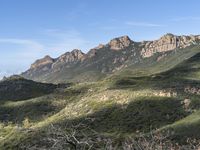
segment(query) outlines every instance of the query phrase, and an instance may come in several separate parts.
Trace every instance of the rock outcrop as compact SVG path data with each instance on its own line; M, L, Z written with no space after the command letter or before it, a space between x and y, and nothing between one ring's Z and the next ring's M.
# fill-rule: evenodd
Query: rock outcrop
M91 49L87 54L87 55L89 58L94 57L97 53L98 50L105 48L105 45L101 44L100 44L96 47Z
M175 50L175 49L179 48L179 49L187 47L193 44L196 44L200 40L199 36L192 36L194 35L188 36L178 36L171 34L166 34L158 40L146 42L143 47L141 53L142 57L150 57L154 55L156 53L171 51Z
M82 61L86 58L86 54L84 54L81 50L75 49L73 51L69 52L67 52L59 57L54 59L49 56L45 56L45 57L36 61L31 65L30 69L25 72L21 74L22 76L28 79L34 79L38 77L39 76L43 76L41 75L47 76L49 73L59 71L72 65Z
M30 69L35 69L40 68L44 66L50 66L54 63L54 59L47 55L47 56L44 57L44 58L37 60L32 64Z
M134 41L130 41L132 40L127 36L121 36L123 37L116 38L111 40L108 44L108 47L109 45L110 49L115 50L121 50L125 48L130 46L133 42Z
M86 54L84 54L81 50L75 49L73 51L69 52L67 52L56 59L56 61L52 64L52 68L54 68L68 64L68 65L74 63L78 63L76 62L82 61L86 58Z
M42 68L44 69L45 67L45 70L57 67L60 65L68 64L73 63L75 63L79 61L83 61L84 60L86 56L81 50L75 49L73 51L69 52L67 52L59 57L55 59L54 59L49 56L48 55L43 58L38 60L32 64L30 70L40 69Z

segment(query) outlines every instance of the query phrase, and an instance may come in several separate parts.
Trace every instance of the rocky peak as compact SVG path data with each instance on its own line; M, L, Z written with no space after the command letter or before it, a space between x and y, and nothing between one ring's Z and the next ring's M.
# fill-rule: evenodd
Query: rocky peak
M101 44L98 45L98 46L90 50L97 50L101 49L105 47L105 45Z
M105 45L101 44L100 44L96 47L91 49L87 54L88 57L92 57L96 55L98 50L99 50L105 47Z
M44 66L51 64L54 62L54 59L52 58L48 55L47 54L44 58L34 61L36 62L31 65L31 69L33 69Z
M169 33L168 33L164 35L158 40L157 41L161 43L173 43L173 40L177 38L177 36L173 34Z
M159 39L154 41L150 41L145 43L142 49L141 54L144 57L150 57L155 54L155 53L160 52L172 51L178 48L184 48L196 43L199 42L199 36L177 36L169 33L163 36Z
M84 59L85 55L81 50L75 49L70 52L67 52L59 57L58 58L56 62L65 62L65 63L77 61Z
M49 60L54 59L52 58L48 55L46 55L43 59Z
M111 48L109 49L116 50L120 50L125 48L129 46L130 46L133 41L127 36L123 36L121 37L115 38L111 40L108 44L108 46Z
M75 49L70 53L74 56L74 58L78 59L76 60L80 60L84 59L85 55L86 54L81 51L82 50Z
M121 50L131 45L134 42L127 36L122 36L120 37L112 39L108 44L105 45L101 44L100 43L97 47L90 49L90 50L87 54L87 55L89 58L94 56L96 55L98 50L100 50L104 48L107 48L113 50Z
M57 68L58 66L58 68L64 65L69 64L76 63L80 61L82 61L86 58L86 54L84 54L81 50L75 49L70 52L67 52L59 57L58 56L57 60L53 63L52 68Z

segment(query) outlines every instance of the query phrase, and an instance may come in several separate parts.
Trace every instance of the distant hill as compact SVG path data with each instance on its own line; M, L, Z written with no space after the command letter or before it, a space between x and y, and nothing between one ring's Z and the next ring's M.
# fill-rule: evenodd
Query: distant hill
M137 66L144 67L147 65L161 61L167 56L172 53L178 53L189 47L193 47L199 45L200 39L200 35L194 36L178 36L171 34L166 34L159 39L154 41L150 41L136 42L132 41L128 36L124 36L112 39L110 42L104 45L101 44L97 47L92 49L86 54L79 50L75 50L66 53L55 59L48 56L38 60L31 65L30 69L20 75L25 78L37 81L44 82L59 83L71 81L79 82L92 81L96 81L105 77L112 74L130 67L137 68Z
M46 94L50 94L57 86L52 84L48 84L40 83L25 79L23 77L17 76L16 75L8 78L4 78L1 82L0 80L0 102L6 100L23 100L32 98L41 96Z

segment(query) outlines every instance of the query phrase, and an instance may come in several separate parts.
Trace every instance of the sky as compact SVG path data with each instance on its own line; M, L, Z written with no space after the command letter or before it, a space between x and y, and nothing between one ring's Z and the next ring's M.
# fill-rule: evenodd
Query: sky
M169 33L180 35L200 34L200 0L0 0L0 77L17 74L28 69L34 61L47 55L55 58L64 53L76 49L80 49L85 52L101 43L105 44L112 39L120 36L127 35L134 41L152 40L157 39L164 34Z

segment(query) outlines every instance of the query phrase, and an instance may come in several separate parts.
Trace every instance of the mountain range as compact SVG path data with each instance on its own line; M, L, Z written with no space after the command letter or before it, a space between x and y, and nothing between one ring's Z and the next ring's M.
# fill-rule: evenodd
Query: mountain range
M145 61L148 61L148 64L160 61L168 55L173 52L182 51L188 47L199 45L200 41L200 35L192 36L194 35L186 36L178 36L171 34L166 34L157 40L151 41L136 42L131 40L128 36L124 36L112 39L111 41L104 45L102 44L90 50L85 55L81 50L75 49L62 55L57 58L52 58L49 56L45 56L45 57L34 62L29 69L20 75L26 78L37 81L44 82L58 83L71 82L96 81L103 78L116 73L130 67L138 66L142 67L145 66ZM144 64L143 66L140 64Z
M199 149L200 137L200 35L178 36L171 34L167 34L156 40L152 41L134 42L127 36L118 37L113 39L105 45L101 44L85 53L80 50L75 49L62 55L57 58L52 58L47 56L34 62L28 70L18 75L11 76L0 81L0 150L18 150L29 149L37 150L41 149L46 150L58 150L69 149L76 150L95 149L150 150L161 149L165 150L169 149L176 150L194 150Z

